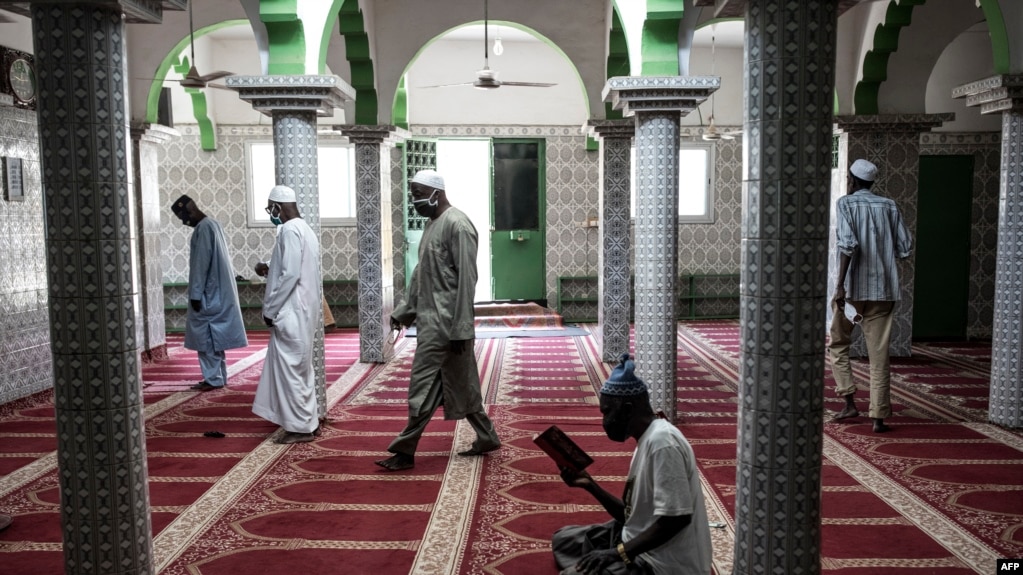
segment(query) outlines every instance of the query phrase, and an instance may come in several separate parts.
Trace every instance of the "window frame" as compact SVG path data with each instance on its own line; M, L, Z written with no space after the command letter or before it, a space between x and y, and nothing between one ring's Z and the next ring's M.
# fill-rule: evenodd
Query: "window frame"
M678 224L713 224L716 220L715 202L716 198L716 175L715 171L716 161L716 147L713 142L693 141L681 141L679 147L679 203ZM706 211L701 214L681 214L681 195L683 183L681 162L684 150L706 150L706 170L707 176L705 184L705 191ZM636 190L634 184L630 188L630 217L634 222L635 216ZM635 147L633 144L631 159L631 182L635 184Z
M251 228L274 227L265 211L266 203L266 196L272 186L257 182L253 168L253 148L257 146L268 146L273 151L273 139L260 139L247 140L245 147L247 208L246 213L247 226ZM319 152L326 148L336 148L349 150L347 155L348 163L349 199L352 217L320 217L320 227L348 227L355 226L357 221L356 211L356 200L355 177L356 163L354 145L341 141L320 141L317 145ZM322 195L323 188L321 179L318 174L319 191ZM322 163L318 160L318 166Z

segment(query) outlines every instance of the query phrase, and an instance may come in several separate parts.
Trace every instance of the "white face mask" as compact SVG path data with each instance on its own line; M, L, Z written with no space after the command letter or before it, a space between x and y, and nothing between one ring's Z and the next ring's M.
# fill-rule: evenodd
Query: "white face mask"
M425 199L413 200L413 206L417 213L424 217L432 217L436 210L438 202L435 198L437 190L434 190L430 197Z

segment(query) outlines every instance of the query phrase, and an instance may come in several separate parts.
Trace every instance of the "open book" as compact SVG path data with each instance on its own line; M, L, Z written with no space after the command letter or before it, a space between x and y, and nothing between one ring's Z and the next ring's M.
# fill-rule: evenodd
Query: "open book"
M568 468L578 473L593 463L593 459L574 442L557 426L553 425L541 433L534 435L533 442L553 459L559 469Z

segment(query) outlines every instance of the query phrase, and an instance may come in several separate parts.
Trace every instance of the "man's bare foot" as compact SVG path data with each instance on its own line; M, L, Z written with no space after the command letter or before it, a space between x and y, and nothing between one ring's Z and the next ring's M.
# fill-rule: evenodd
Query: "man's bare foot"
M859 415L859 411L853 406L848 405L834 417L834 420L841 420L860 416Z
M883 433L891 431L891 427L887 426L884 422L883 419L879 419L875 418L873 425L873 431L876 433Z
M386 459L375 461L375 463L389 471L398 471L410 469L414 467L414 457L410 455L398 453Z

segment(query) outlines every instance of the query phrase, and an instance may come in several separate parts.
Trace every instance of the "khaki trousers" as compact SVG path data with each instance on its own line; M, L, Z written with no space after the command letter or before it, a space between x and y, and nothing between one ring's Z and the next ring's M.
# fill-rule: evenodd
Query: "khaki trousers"
M869 359L870 387L870 398L869 417L883 419L891 416L889 348L895 301L857 301L847 300L862 316L862 320L859 324L863 332ZM833 319L830 328L830 342L828 347L832 373L836 383L836 394L844 397L856 391L850 364L849 355L854 325L846 316L843 309L832 300Z

